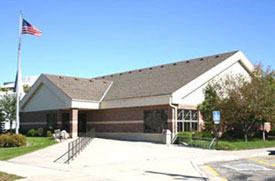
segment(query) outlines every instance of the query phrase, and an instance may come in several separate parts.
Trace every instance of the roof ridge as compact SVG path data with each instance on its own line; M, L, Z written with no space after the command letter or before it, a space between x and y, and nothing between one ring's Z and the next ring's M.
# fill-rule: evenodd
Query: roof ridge
M211 55L200 57L184 60L163 64L147 67L138 69L134 69L132 70L126 71L110 74L94 77L91 79L94 79L99 80L103 78L112 76L117 75L121 75L127 73L131 73L137 71L142 71L147 69L151 69L151 70L157 67L162 67L160 68L167 66L167 65L171 65L185 62L190 61L194 61L198 59L213 57L218 56L216 55L222 56L228 54L232 54L232 55L236 53L241 50L234 50L236 51L225 52L227 53L222 53Z
M79 77L69 76L63 75L49 74L42 73L41 75L42 75L49 79L48 76L52 76L56 77L65 78L78 79L87 80L90 81L88 80L102 81L113 82L110 80L105 80L94 78L87 78Z
M62 75L52 74L42 73L42 75L48 76L46 75L51 76L61 77L59 76L66 78L73 78L84 79L88 79L88 80L92 78L89 78L78 77L72 76Z

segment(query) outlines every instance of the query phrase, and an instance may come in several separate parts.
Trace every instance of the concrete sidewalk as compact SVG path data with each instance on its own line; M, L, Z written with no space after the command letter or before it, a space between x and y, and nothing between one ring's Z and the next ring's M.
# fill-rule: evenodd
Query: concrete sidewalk
M95 138L76 159L69 164L53 163L54 160L67 150L67 143L63 143L51 146L47 148L12 159L7 162L4 170L1 162L0 167L0 171L29 177L27 180L92 180L122 180L173 180L177 179L192 180L203 180L204 175L199 170L196 165L203 165L204 163L216 161L232 160L250 157L267 155L269 150L275 151L275 148L239 151L223 151L209 150L194 148L189 148L172 145L169 146L161 144L142 142L121 141ZM27 166L33 167L37 167L37 174L27 174L29 169ZM17 166L21 164L25 164L27 169L18 169L13 171L13 163ZM25 176L21 174L22 170L25 170Z

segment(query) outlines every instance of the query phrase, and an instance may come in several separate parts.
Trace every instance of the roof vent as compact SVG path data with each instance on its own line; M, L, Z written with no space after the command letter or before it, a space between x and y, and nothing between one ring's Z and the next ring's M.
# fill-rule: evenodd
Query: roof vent
M164 68L163 64L161 67L162 68Z
M122 75L122 73L118 74L121 75Z
M133 72L129 71L129 75L130 74Z
M177 63L173 63L173 66L177 65L175 64Z
M200 57L200 61L203 61L205 59L201 58Z
M149 68L151 70L154 68L151 68L153 67Z
M63 79L63 77L61 76L58 77L61 79Z
M186 63L189 63L189 61L186 61Z
M218 58L219 56L220 55L216 55L215 58Z
M141 70L140 68L139 72L143 71Z

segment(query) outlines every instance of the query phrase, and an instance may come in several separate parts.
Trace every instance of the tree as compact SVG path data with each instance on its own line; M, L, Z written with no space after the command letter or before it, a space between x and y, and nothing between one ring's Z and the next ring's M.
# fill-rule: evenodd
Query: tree
M0 86L0 92L8 92L8 88L1 88Z
M0 100L0 107L2 111L1 112L2 116L1 117L1 121L9 121L10 123L10 129L12 129L12 124L13 122L16 118L16 98L15 94L4 94Z
M23 88L24 89L24 93L27 93L30 89L31 87L28 85L24 85Z
M220 101L219 97L218 97L216 92L212 86L208 85L204 90L205 99L204 100L199 106L198 104L198 108L201 112L203 116L204 122L204 127L207 132L211 132L212 134L215 130L215 126L212 117L212 112L218 108L217 106L219 101Z
M209 85L213 90L217 96L219 101L215 102L211 106L221 111L221 125L224 131L242 131L244 139L247 142L249 133L256 127L259 129L260 125L264 125L265 122L270 122L274 124L275 106L275 86L274 71L269 68L264 71L259 64L255 69L250 78L245 77L240 75L229 76L224 79L214 82ZM201 104L206 104L205 101Z

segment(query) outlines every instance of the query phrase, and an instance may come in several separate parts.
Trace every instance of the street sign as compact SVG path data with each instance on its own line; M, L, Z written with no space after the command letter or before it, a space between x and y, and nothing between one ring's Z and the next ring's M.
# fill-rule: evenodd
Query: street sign
M220 122L220 111L213 111L213 119L215 124L219 124Z

